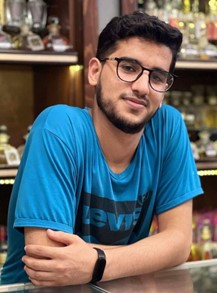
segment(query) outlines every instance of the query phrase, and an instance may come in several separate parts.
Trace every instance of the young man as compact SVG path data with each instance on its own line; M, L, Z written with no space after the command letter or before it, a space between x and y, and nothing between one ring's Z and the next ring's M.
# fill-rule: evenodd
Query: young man
M101 281L153 272L180 264L188 258L191 244L192 224L192 198L203 192L201 188L186 129L179 112L170 106L162 105L164 94L172 85L174 80L173 71L182 40L182 34L177 30L154 17L138 12L129 15L113 18L100 35L96 58L90 59L88 76L90 84L96 88L96 95L92 109L81 109L63 105L54 106L43 111L36 120L31 130L16 180L11 198L9 213L9 244L8 257L2 272L2 283L25 282L31 280L33 284L43 286L59 286ZM158 233L149 237L149 229L155 214L158 222Z

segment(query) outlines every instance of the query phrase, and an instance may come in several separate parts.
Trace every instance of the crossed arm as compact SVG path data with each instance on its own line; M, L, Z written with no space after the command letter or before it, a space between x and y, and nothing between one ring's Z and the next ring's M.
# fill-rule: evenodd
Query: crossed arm
M111 246L90 244L83 241L82 239L75 235L62 232L55 232L50 230L33 228L25 228L25 234L26 254L22 259L25 264L24 268L30 279L34 285L43 286L62 286L88 283L92 279L92 275L97 256L97 252L91 247L99 247L105 251L107 262L102 281L150 273L175 266L186 261L189 255L192 238L192 199L170 210L163 213L158 216L159 232L158 234L145 238L133 244L122 246Z

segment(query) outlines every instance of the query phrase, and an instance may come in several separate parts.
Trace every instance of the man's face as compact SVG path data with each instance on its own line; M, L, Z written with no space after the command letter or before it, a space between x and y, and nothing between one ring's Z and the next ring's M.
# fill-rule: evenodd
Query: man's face
M107 119L116 127L126 133L136 133L141 131L144 127L146 123L155 113L161 104L165 93L159 93L152 89L149 83L149 71L143 71L143 73L139 79L130 83L120 80L116 72L117 64L117 60L108 60L104 63L98 63L99 69L98 74L94 82L91 80L91 84L96 86L96 98L97 106ZM159 69L169 71L172 58L172 54L169 48L163 45L157 44L137 38L132 38L119 42L118 49L109 56L106 57L113 58L117 57L120 58L124 57L137 60L143 67L150 69ZM90 63L90 72L91 70L91 61Z

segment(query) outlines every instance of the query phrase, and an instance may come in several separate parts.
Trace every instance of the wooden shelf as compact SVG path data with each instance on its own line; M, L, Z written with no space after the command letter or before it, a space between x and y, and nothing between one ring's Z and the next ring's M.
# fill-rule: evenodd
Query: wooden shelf
M215 160L211 161L198 161L196 162L198 170L210 170L217 169L217 161Z
M214 60L177 60L176 65L176 69L187 69L204 70L217 70L217 61L216 59Z
M11 63L21 62L22 63L53 63L62 64L60 63L67 64L76 64L78 61L78 56L77 52L73 51L58 52L42 51L38 51L36 52L32 51L10 50L0 50L0 62ZM213 70L217 70L217 59L213 60L177 60L176 65L176 69L182 69Z
M76 64L78 61L78 55L76 52L72 51L61 52L61 53L57 52L39 51L41 52L25 51L11 50L3 51L5 50L0 50L0 62L3 63L32 63L41 64L39 63L48 64Z
M14 178L16 176L17 172L17 168L11 168L9 169L0 169L0 178Z

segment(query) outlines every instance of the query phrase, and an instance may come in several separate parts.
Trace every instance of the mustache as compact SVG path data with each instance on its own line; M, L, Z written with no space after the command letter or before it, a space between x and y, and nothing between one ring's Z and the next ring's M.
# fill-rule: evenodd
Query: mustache
M141 104L144 104L146 107L149 106L150 102L149 98L145 95L141 95L138 93L134 92L130 92L128 93L123 93L121 96L122 99L128 99Z

